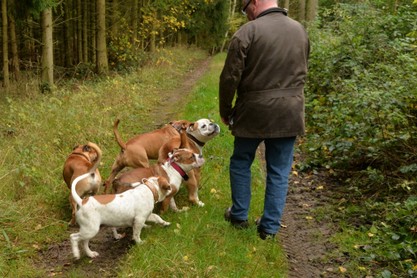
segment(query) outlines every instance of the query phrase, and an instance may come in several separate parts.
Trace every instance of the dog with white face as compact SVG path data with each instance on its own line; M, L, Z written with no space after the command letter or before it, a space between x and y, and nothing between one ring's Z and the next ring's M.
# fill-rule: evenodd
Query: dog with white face
M143 167L149 167L149 160L152 159L154 160L159 159L165 160L169 152L176 148L188 148L201 155L203 147L205 144L214 138L220 133L220 129L219 125L208 119L200 119L194 122L185 120L173 121L161 128L150 132L140 134L135 136L126 142L123 141L118 131L119 120L114 121L113 131L117 142L121 149L121 151L114 162L111 172L108 178L105 182L105 192L109 192L114 179L120 171L126 167L136 168ZM199 182L199 172L194 174L195 170L190 173L190 181L186 183L189 190L189 198L191 202L199 205L197 199L197 193ZM185 129L186 134L187 146L183 144L180 129Z
M133 189L124 192L120 194L111 194L97 195L83 199L78 196L75 190L76 184L81 180L90 177L91 173L87 173L78 177L72 182L71 189L71 193L79 208L76 214L76 220L80 227L79 232L71 234L70 238L73 254L76 260L80 258L79 242L81 241L85 252L87 256L93 258L100 255L96 252L89 249L89 240L95 236L99 231L101 225L116 227L133 227L133 238L137 244L143 243L140 237L142 228L146 226L145 221L152 222L165 226L171 225L170 223L163 220L159 215L152 213L155 203L162 201L171 191L171 186L165 178L161 177L152 177L142 180L142 184L138 185Z

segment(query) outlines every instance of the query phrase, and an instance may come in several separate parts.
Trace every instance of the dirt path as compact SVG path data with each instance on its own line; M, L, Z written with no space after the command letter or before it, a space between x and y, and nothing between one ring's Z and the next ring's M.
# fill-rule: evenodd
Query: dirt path
M291 178L286 208L284 213L283 220L284 228L281 229L280 238L286 252L290 267L289 277L305 278L314 277L341 277L341 275L335 267L333 262L328 262L325 256L334 246L329 242L329 238L332 232L331 224L317 221L314 217L312 211L326 204L329 200L327 188L326 176L318 174L313 175L301 174L293 175Z
M340 277L330 264L322 263L326 251L333 246L327 241L331 229L324 224L311 219L311 211L325 203L328 199L321 188L322 185L325 189L325 177L320 175L292 175L287 203L283 221L285 227L281 229L279 238L286 251L290 266L289 277L305 278L312 277ZM46 269L50 277L70 276L71 271L76 271L90 277L115 277L117 273L117 267L118 263L128 251L132 244L130 235L119 241L114 241L109 228L104 228L91 242L97 252L107 254L91 264L91 259L84 257L78 261L73 261L69 239L51 246L46 250L40 252L37 267ZM169 107L176 107L184 101L196 83L208 68L211 59L206 59L193 71L189 72L184 79L183 86L174 90L164 92L161 96L161 101L159 108L153 109L149 116L157 121L155 127L163 122L168 122L176 117L178 111L165 109ZM79 228L70 228L69 232L75 232Z

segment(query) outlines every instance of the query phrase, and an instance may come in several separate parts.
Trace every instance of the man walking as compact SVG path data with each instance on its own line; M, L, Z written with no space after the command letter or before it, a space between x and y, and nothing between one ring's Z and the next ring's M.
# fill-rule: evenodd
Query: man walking
M305 133L304 112L304 86L307 74L307 63L310 50L308 36L302 25L288 17L285 9L279 8L277 0L242 0L242 11L249 20L232 37L224 67L220 76L219 89L219 106L222 122L228 126L234 136L234 149L230 161L230 179L232 198L232 206L227 209L224 216L235 228L248 228L248 215L251 197L251 174L250 169L260 142L265 143L265 156L267 173L263 214L257 223L259 236L263 239L274 237L278 230L285 205L288 186L288 178L293 160L293 151L296 137Z

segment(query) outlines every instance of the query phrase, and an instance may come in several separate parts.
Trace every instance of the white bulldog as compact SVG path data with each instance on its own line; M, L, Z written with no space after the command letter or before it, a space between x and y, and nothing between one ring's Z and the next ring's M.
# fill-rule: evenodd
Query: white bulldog
M79 208L76 214L76 220L80 227L79 232L71 234L70 238L73 254L76 259L80 258L79 242L82 241L83 247L86 254L91 258L98 257L98 253L89 249L89 240L95 236L99 231L101 225L105 225L115 227L133 227L133 238L136 243L142 243L140 236L142 228L146 226L145 221L157 223L167 227L171 223L164 221L159 215L152 213L154 204L163 200L171 191L171 187L166 179L162 177L151 177L143 180L141 185L120 194L112 194L98 195L82 199L77 194L75 190L76 185L79 181L93 174L87 173L76 178L72 183L71 190L72 196Z

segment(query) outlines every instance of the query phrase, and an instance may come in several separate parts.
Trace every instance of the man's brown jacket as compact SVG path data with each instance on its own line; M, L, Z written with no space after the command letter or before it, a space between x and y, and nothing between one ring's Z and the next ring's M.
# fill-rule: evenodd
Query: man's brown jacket
M219 94L220 116L231 120L230 127L234 136L249 138L269 138L290 137L304 134L305 130L304 115L304 86L307 74L307 63L310 49L308 35L300 23L286 16L281 8L273 8L263 12L256 19L245 24L235 33L231 41L223 70L220 77ZM233 106L235 94L237 92L237 98Z

